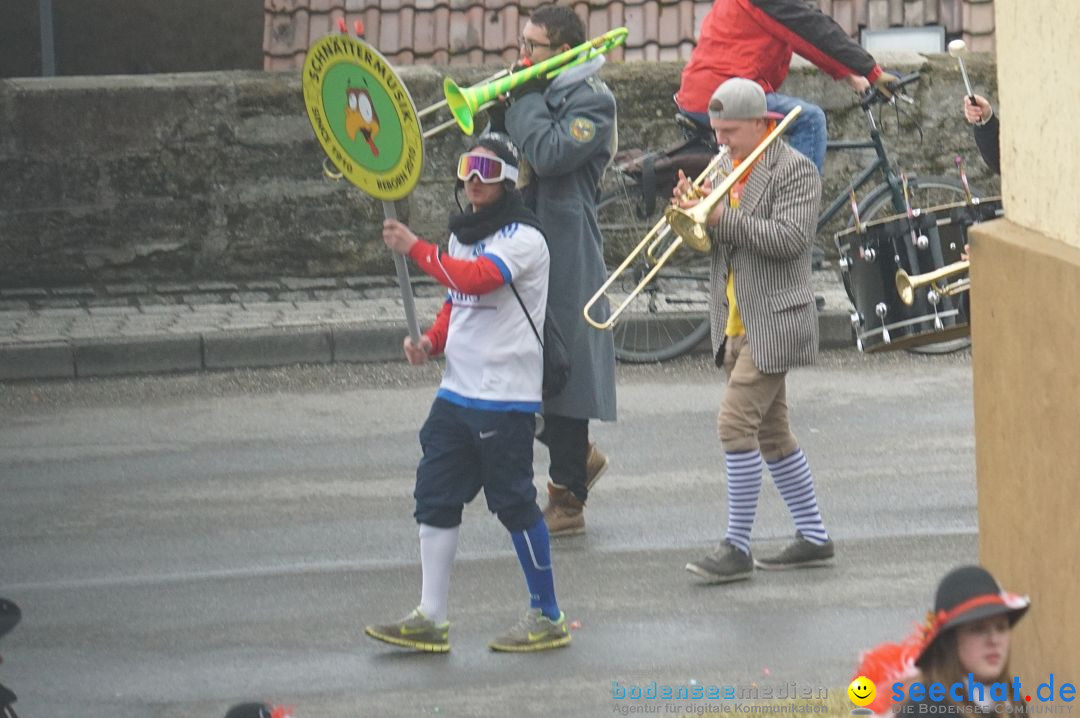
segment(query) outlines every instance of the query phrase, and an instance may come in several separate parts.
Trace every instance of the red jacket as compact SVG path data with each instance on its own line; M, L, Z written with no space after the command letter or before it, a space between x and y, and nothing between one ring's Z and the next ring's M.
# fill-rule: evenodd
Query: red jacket
M834 20L804 0L716 0L703 21L698 43L682 73L681 85L675 99L683 110L705 113L710 96L722 82L732 77L743 77L757 81L767 93L777 91L787 76L792 52L799 54L836 79L860 74L873 83L882 72L873 57L852 40Z

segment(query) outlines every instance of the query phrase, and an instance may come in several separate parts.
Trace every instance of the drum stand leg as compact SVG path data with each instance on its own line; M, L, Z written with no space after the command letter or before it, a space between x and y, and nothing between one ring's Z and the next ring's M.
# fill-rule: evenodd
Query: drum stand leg
M940 296L938 292L932 289L928 291L927 298L933 309L934 313L934 326L936 330L943 330L943 323L939 315L939 310Z
M875 307L875 312L881 321L882 325L882 337L885 344L891 343L891 336L885 324L885 319L888 309L886 303L880 302Z

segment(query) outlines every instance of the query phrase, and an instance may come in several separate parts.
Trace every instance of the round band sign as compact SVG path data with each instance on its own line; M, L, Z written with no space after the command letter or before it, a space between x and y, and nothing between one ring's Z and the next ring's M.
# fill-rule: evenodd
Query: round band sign
M410 95L385 58L365 43L349 35L328 35L314 44L307 53L303 70L302 83L306 109L316 137L330 160L343 176L363 191L379 200L396 200L405 197L418 183L423 165L423 143L421 127Z

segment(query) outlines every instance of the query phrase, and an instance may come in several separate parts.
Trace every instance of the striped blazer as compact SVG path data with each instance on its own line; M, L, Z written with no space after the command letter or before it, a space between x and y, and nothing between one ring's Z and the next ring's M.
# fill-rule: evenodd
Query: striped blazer
M811 255L821 197L821 179L812 162L779 139L769 146L749 175L737 209L726 208L717 224L708 228L713 244L710 278L710 311L712 347L718 366L722 365L728 309L726 287L729 266L733 269L736 301L746 332L755 367L764 374L778 373L815 362L819 343L815 301L810 285ZM731 160L724 160L722 171L731 172Z

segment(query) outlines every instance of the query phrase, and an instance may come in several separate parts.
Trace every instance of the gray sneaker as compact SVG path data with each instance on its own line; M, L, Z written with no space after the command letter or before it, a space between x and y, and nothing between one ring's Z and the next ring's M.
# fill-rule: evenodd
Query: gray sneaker
M369 637L394 645L427 652L440 653L448 652L450 648L448 638L449 622L436 624L428 618L417 608L402 620L392 624L367 626L364 631Z
M490 648L495 651L518 652L531 652L557 648L571 643L571 636L567 627L564 613L560 613L558 620L553 621L544 616L539 608L529 608L516 625L489 643Z
M758 568L766 570L783 570L824 566L832 564L834 556L834 546L832 541L828 540L822 545L814 544L802 537L801 532L797 532L795 540L775 555L757 559L753 562Z
M754 562L752 556L743 552L732 544L725 541L712 553L699 560L686 564L686 570L705 579L707 583L724 583L733 582L750 578L754 568Z

